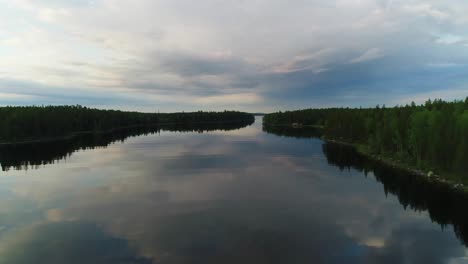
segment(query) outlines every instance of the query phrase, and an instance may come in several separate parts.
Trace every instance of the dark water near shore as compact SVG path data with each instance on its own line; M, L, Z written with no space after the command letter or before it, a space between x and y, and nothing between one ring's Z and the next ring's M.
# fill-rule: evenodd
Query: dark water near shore
M89 136L69 142L0 148L0 163L3 169L0 173L0 264L60 263L267 263L468 263L466 246L468 234L467 197L440 186L429 185L418 178L386 167L366 159L347 147L325 143L314 136L315 131L262 131L261 119L252 126L239 128L176 129L180 131L123 131L111 135Z

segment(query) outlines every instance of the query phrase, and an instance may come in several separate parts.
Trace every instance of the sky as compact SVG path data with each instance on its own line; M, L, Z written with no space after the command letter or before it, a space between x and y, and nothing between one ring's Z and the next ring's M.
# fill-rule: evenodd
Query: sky
M343 106L366 107L385 104L390 106L441 98L447 100L464 99L468 94L468 1L462 0L190 0L0 0L0 105L48 105L79 104L91 107L156 112L235 109L254 112Z

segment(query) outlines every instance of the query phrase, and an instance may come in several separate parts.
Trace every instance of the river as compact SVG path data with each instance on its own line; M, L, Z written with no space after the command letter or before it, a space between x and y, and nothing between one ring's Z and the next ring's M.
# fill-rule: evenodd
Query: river
M313 133L303 133L298 130L269 133L262 130L261 117L257 117L255 124L244 128L208 129L184 131L134 131L108 135L90 136L65 142L53 142L0 149L0 264L61 263L121 264L174 263L328 263L332 264L351 263L467 263L468 218L464 205L468 204L466 195L428 184L411 175L372 162L347 147L325 143Z

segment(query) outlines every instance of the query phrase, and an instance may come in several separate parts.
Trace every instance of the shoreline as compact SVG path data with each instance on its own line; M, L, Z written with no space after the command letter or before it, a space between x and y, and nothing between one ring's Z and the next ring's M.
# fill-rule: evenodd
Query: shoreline
M454 181L446 177L433 173L435 172L429 171L427 172L414 166L410 165L398 160L395 160L391 157L380 155L373 154L366 150L366 145L357 144L339 140L326 138L325 136L319 137L325 142L327 142L351 147L358 153L373 161L378 162L385 166L396 169L401 170L414 175L423 179L427 182L433 184L439 184L444 185L453 190L461 192L468 193L468 186L466 186L462 183ZM263 124L269 126L288 127L295 128L300 130L301 127L294 127L293 124L267 124ZM324 126L310 125L303 125L302 127L313 127L321 130Z
M320 138L326 142L348 146L353 148L360 154L372 160L380 163L386 166L396 169L405 171L416 176L420 177L429 183L436 184L441 184L446 186L456 191L460 191L468 193L468 187L463 184L446 178L438 174L433 173L432 171L426 172L413 166L386 156L378 155L373 154L366 150L366 146L333 139L329 139L325 137Z
M238 120L234 121L212 122L194 122L186 123L174 122L154 124L136 125L127 126L121 127L117 127L106 130L95 130L81 131L73 132L67 135L53 137L32 139L28 140L4 142L0 141L0 147L4 146L19 145L23 145L41 143L60 141L69 140L81 135L92 134L102 134L111 133L120 130L128 129L133 128L142 128L147 127L162 128L169 125L190 125L213 124L221 124L238 123L242 123L243 121Z

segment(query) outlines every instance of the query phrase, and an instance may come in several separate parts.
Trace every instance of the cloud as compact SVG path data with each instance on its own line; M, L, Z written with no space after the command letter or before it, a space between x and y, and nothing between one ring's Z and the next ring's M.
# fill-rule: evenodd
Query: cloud
M429 99L442 99L451 101L452 100L463 100L468 96L467 89L463 88L452 87L448 87L448 88L440 90L433 90L417 94L412 94L408 96L402 96L394 101L394 103L402 105L407 104L411 102L415 102L416 103L421 104L425 102Z
M279 74L310 70L310 72L319 73L328 70L325 68L327 63L336 53L334 49L327 48L312 54L305 54L294 57L292 60L280 65L276 66L272 71Z
M0 100L4 101L13 100L30 100L34 98L34 96L22 94L12 93L0 93Z
M246 103L259 103L263 100L262 99L261 97L254 93L241 93L237 94L232 94L213 96L200 97L197 101L197 102L201 104L212 105L239 104Z
M448 18L450 16L449 14L438 9L429 4L419 3L420 4L416 4L410 5L408 4L403 6L403 10L407 12L412 13L416 15L423 15L431 17L440 20Z
M4 1L0 14L0 49L2 76L12 79L56 87L74 87L57 93L64 97L74 89L84 89L126 96L135 108L140 107L134 99L144 100L158 98L175 102L180 109L192 110L217 108L209 103L209 98L229 94L253 93L264 101L238 106L245 110L274 110L291 106L302 107L303 103L292 101L294 97L311 101L330 93L335 98L346 98L347 93L360 94L365 93L375 97L385 92L389 99L403 87L408 87L406 76L415 72L423 72L427 64L446 62L456 58L458 64L468 64L468 52L465 48L468 2L460 0L448 2L439 1L367 0L301 1L293 4L285 0L234 1L142 0L137 2L125 0L67 1L45 0L36 1L24 0ZM348 64L360 68L359 77L363 78L359 86L355 86L356 78L346 70ZM422 88L428 83L426 74L415 76ZM395 88L382 88L381 84L391 76ZM357 100L340 100L339 105L355 105ZM368 63L373 64L370 75L362 72ZM420 93L420 89L414 85L409 92ZM466 78L460 76L457 82L468 84ZM328 104L337 102L328 97ZM77 103L86 103L75 98Z
M350 63L359 63L374 60L380 58L384 56L383 52L378 48L373 48L369 50L368 50L361 55L355 58L350 60Z
M181 76L188 77L200 75L220 75L234 72L241 71L247 64L239 60L226 56L215 54L210 54L206 56L183 54L178 54L174 55L170 54L161 59L162 69Z

